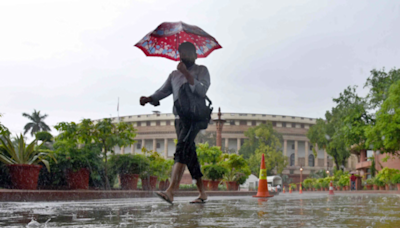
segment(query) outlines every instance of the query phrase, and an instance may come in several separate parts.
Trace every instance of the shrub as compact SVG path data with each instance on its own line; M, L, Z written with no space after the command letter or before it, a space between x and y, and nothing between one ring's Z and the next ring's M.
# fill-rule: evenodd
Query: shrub
M376 178L369 178L371 179L366 179L365 182L366 185L373 185L374 183L374 179Z
M90 187L99 188L104 186L105 177L103 168L103 161L100 155L102 148L95 144L84 145L82 148L78 148L71 146L66 141L58 140L54 145L55 150L54 155L58 162L57 164L52 160L50 159L51 173L44 169L41 170L38 182L38 188L53 188L58 189L66 187L67 185L65 174L68 170L77 171L82 168L87 168L90 172L89 185ZM113 178L113 175L109 173L109 178Z
M305 179L303 182L303 186L306 188L311 188L313 184L313 182L316 180L309 178Z
M226 168L221 165L217 164L213 164L209 165L205 165L204 167L204 171L206 176L207 177L211 180L217 180L222 179L224 175L227 171Z
M37 147L35 147L37 140L33 140L28 146L26 143L23 135L21 134L20 136L16 136L16 144L11 141L10 135L1 135L4 137L0 139L0 162L7 164L18 164L37 165L41 163L45 165L48 171L50 171L50 166L48 160L52 159L56 161L53 155L52 151L40 149L42 144Z
M289 185L290 189L295 190L296 190L297 186L295 183L292 183Z
M392 181L392 177L397 174L400 173L400 170L396 169L393 169L385 167L378 173L377 178L381 181L386 184L390 184Z
M134 155L130 154L123 154L121 155L115 155L111 156L109 161L110 171L115 174L141 174L141 173L149 168L150 162L148 158L146 156L138 154Z
M344 186L348 186L350 181L350 177L349 174L347 174L340 176L340 177L338 182L339 186L344 187Z
M393 176L391 180L392 183L395 184L400 184L400 174L397 174L393 175Z
M374 184L380 187L385 186L385 184L380 178L376 177L374 180Z

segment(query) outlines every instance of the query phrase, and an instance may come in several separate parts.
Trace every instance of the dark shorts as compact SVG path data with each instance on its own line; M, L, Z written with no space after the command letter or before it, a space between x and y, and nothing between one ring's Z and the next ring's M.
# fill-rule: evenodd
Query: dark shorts
M178 119L175 119L175 127L177 135L178 140L174 157L175 162L178 162L187 165L189 171L193 179L197 179L202 177L204 175L201 173L200 166L197 156L195 143L194 141L196 137L200 130L194 125L191 130L191 124ZM190 132L188 136L189 129Z

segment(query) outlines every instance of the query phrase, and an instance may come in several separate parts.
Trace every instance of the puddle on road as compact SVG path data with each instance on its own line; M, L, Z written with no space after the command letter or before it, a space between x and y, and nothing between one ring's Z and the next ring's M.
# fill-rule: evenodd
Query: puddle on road
M355 194L340 194L332 196L318 194L282 194L266 200L249 197L210 197L208 203L201 205L192 205L187 202L193 198L178 198L174 205L169 205L162 202L157 198L131 199L101 200L68 202L0 203L0 226L15 227L149 227L153 228L158 227L369 227L400 227L400 199L399 195Z

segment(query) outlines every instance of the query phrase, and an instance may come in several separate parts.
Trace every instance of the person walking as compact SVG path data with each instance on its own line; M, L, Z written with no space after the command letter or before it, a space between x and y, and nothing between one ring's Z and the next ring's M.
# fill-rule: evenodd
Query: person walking
M355 183L357 178L356 177L353 173L350 178L351 182L351 190L356 190L355 187Z
M196 184L199 194L198 198L189 203L205 203L207 196L201 179L203 175L201 171L196 152L195 139L200 130L197 126L189 121L181 119L178 114L175 105L173 111L175 118L175 128L178 140L174 157L174 164L171 176L171 181L168 189L164 192L156 192L155 194L162 199L171 204L174 199L174 192L178 189L186 166ZM159 101L167 97L172 94L174 103L179 99L179 92L182 85L189 82L190 91L197 96L201 97L205 97L210 85L210 76L208 70L205 66L194 64L197 57L195 46L189 42L183 42L178 48L181 62L180 60L176 70L171 73L163 85L152 95L148 97L144 96L140 97L140 104L143 106L149 103L155 106L160 105Z

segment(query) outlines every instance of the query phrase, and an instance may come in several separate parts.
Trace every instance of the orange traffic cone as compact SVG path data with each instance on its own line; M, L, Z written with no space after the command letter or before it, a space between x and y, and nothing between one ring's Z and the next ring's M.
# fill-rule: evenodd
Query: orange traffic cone
M285 193L285 187L283 185L283 189L282 193Z
M259 181L258 192L256 196L252 196L255 197L259 197L263 198L268 197L274 197L271 195L269 195L267 179L267 174L265 166L265 161L264 154L262 154L262 157L260 169Z
M292 188L289 187L289 193L292 193Z
M302 185L300 183L299 188L299 194L302 194Z
M330 182L329 191L329 195L334 195L333 188L333 184L331 180Z

